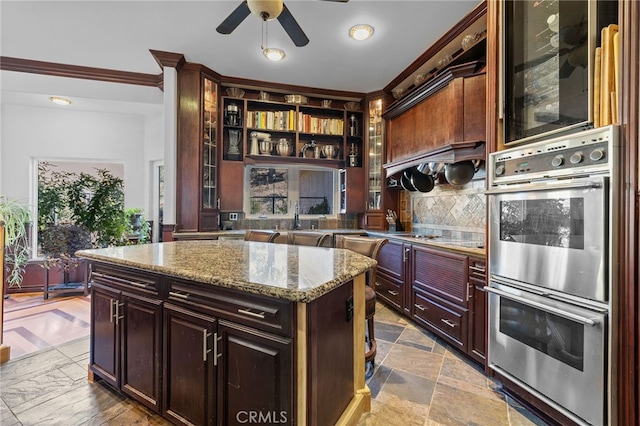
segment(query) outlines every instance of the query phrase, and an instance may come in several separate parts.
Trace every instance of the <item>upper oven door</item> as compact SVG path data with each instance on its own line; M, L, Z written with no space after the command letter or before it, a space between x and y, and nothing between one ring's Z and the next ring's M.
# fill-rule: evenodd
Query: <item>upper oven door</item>
M561 180L548 183L528 184L489 191L489 253L490 273L605 303L608 299L606 280L608 269L607 241L608 225L608 178L601 176L586 178Z

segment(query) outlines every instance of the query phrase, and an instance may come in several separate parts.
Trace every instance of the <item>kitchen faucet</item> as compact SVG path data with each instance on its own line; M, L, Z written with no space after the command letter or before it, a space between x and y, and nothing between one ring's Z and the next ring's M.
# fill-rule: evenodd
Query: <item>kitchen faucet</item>
M302 229L299 219L299 206L297 201L295 202L294 211L294 224L293 229Z

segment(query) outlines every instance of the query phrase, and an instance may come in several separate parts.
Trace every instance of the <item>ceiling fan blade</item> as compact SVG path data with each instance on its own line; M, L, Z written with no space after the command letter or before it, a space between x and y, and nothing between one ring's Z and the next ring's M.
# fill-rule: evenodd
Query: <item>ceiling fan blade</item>
M229 34L251 13L246 0L245 0L216 28L216 32L223 34Z
M283 5L283 9L281 13L277 18L280 23L289 36L292 40L296 46L301 47L307 45L309 42L309 40L289 10L286 5Z

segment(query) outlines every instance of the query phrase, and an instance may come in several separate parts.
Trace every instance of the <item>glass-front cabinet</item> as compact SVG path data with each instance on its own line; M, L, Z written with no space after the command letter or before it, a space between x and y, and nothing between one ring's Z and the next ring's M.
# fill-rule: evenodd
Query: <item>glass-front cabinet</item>
M509 0L505 2L504 25L504 47L505 144L530 141L555 134L588 128L593 125L594 81L599 85L599 76L594 80L595 49L600 42L600 28L615 12L610 11L610 2L587 0L551 0L533 1Z
M377 99L369 102L369 126L368 130L369 134L368 179L368 201L367 210L380 210L382 201L382 173L383 151L384 142L382 112L382 99Z
M203 161L203 167L202 174L203 178L202 193L202 209L204 210L217 208L217 172L216 167L217 163L216 159L217 147L217 101L218 97L217 88L217 84L208 78L204 78L203 99L203 153L202 157Z

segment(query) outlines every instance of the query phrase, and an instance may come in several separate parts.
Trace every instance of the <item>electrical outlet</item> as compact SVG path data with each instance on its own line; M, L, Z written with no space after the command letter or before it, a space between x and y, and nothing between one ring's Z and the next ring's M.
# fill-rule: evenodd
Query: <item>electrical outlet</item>
M232 221L237 221L238 219L238 213L234 213L236 212L232 213L229 213L229 220Z

